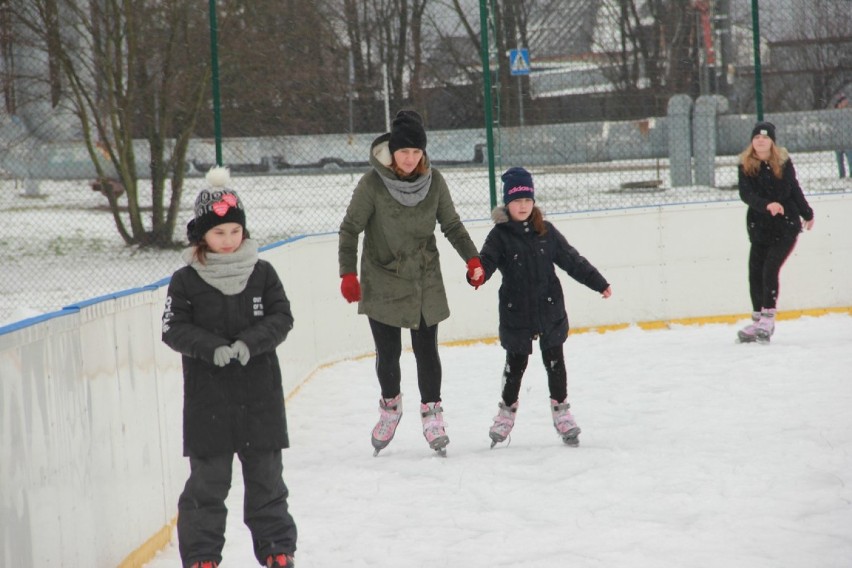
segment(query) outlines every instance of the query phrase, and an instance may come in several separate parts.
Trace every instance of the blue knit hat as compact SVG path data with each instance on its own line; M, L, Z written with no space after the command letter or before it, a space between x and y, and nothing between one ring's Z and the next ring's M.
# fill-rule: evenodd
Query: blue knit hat
M501 178L503 182L503 203L507 204L516 199L523 198L528 198L535 201L534 192L534 186L531 174L525 169L521 167L512 167L502 174Z

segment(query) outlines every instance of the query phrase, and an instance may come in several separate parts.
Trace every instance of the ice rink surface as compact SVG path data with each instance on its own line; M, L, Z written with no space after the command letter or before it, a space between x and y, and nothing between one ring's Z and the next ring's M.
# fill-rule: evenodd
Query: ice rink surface
M374 458L369 434L377 418L378 386L371 357L344 361L316 372L287 402L291 447L284 452L284 477L290 489L290 507L299 528L297 567L494 568L498 567L647 568L716 568L721 566L759 568L852 567L852 333L852 315L830 315L779 321L771 345L735 344L737 326L724 324L572 334L565 345L572 410L583 431L579 448L564 447L550 422L546 376L536 349L524 379L515 429L509 442L491 449L487 431L497 410L504 353L497 343L441 347L444 374L443 401L450 443L447 458L436 457L422 438L413 354L405 352L402 359L404 415L391 446ZM256 566L249 532L242 522L242 480L236 463L222 568ZM176 537L147 568L172 568L180 565Z

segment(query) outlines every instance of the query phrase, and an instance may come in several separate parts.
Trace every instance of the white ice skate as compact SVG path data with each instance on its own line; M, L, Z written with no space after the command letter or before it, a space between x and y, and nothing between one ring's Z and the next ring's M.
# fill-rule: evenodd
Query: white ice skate
M423 433L431 449L435 450L438 454L444 457L446 456L446 447L449 443L449 439L445 431L445 425L443 419L443 410L440 402L432 402L420 405L420 409L423 427Z
M374 448L374 456L378 455L380 451L386 447L394 437L395 431L402 415L401 393L392 399L380 399L379 404L380 418L372 432L372 444Z
M760 320L761 312L752 312L751 318L753 322L737 332L739 343L749 343L757 341L757 325Z
M576 446L580 443L578 437L581 432L581 430L574 419L570 411L570 405L567 400L560 403L551 399L550 403L554 427L566 445L572 446Z
M518 406L518 401L511 405L507 405L501 400L498 405L498 414L494 417L494 421L489 431L489 435L492 441L491 448L493 448L496 444L504 442L509 436L513 428Z

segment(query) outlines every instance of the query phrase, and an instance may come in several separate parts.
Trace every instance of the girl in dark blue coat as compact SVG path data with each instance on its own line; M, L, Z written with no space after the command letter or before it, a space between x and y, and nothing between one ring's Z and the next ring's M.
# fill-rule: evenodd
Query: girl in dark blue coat
M258 258L257 244L245 232L245 212L237 194L226 187L230 178L225 168L214 168L207 176L212 188L200 192L195 203L194 218L188 225L189 248L184 251L186 266L176 271L170 281L163 319L162 340L182 355L184 382L183 434L185 455L189 457L191 474L179 499L177 524L180 554L185 568L216 568L220 562L225 536L227 510L224 503L230 489L234 454L240 458L245 485L244 520L252 535L255 555L262 567L292 567L296 546L297 528L288 510L288 490L282 478L282 449L289 446L281 372L276 350L293 327L293 316L281 282L271 264Z
M502 395L498 413L490 430L492 445L505 441L513 428L522 378L532 351L532 341L538 339L548 378L551 410L554 426L566 444L577 445L580 430L571 414L567 394L567 378L563 350L569 327L562 288L555 270L557 265L578 282L609 298L612 288L599 271L575 250L552 224L544 220L541 212L535 205L532 175L524 168L514 167L502 174L504 207L495 208L492 216L496 224L487 237L480 254L484 274L480 279L468 281L477 288L499 270L503 276L499 294L499 334L502 347L506 350Z

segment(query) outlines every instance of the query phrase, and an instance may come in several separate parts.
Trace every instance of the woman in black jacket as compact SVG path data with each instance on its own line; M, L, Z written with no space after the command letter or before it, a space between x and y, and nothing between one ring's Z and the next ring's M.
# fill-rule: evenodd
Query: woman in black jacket
M191 472L179 500L177 525L181 558L185 568L215 568L221 561L227 513L225 503L231 484L233 456L236 452L242 464L245 487L244 520L252 535L255 556L263 567L292 567L298 530L288 510L288 490L282 478L282 449L289 446L281 372L276 350L293 327L293 318L283 286L272 265L258 258L257 246L245 229L245 211L236 193L228 189L229 175L225 168L215 168L206 176L212 187L199 193L195 203L195 217L188 225L188 236L191 246L182 253L187 266L176 271L170 281L162 325L162 341L183 355L184 401L183 421L184 455L189 456Z
M814 213L804 196L797 179L795 169L786 149L776 146L776 128L771 122L758 122L753 129L751 142L740 155L738 170L739 197L748 205L746 218L748 236L751 243L748 266L749 285L752 308L752 323L738 332L739 342L768 342L774 331L780 269L793 250L802 227L810 231L814 223Z
M608 298L611 294L611 287L604 277L568 243L564 236L550 223L544 220L541 211L535 206L533 179L525 168L513 167L502 174L504 207L495 208L492 214L495 223L479 253L485 275L477 280L467 279L477 288L499 270L503 276L499 294L499 334L502 347L507 351L503 377L502 400L498 403L499 410L489 433L493 445L505 441L513 428L522 378L526 368L534 339L538 339L548 378L552 419L557 432L566 444L577 445L580 431L571 413L567 395L567 376L562 345L567 338L569 326L561 284L555 270L555 265L566 271L573 279Z

